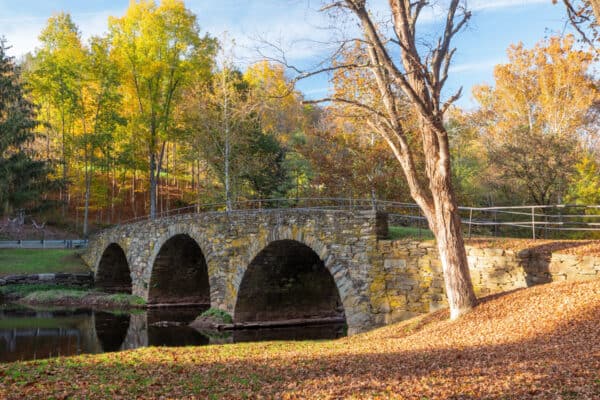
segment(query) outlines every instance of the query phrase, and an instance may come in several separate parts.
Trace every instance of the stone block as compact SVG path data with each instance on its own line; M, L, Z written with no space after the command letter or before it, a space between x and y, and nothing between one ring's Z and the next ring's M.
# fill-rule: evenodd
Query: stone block
M387 273L388 272L394 271L401 272L406 270L407 264L405 259L399 259L395 258L393 259L385 259L384 262L384 271L385 269Z

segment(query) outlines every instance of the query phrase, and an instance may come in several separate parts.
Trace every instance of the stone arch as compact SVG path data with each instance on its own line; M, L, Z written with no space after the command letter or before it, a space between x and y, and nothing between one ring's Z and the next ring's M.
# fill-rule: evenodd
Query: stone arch
M153 253L149 261L149 269L147 299L148 304L210 304L210 289L207 258L194 234L186 230L170 229L169 233L155 242Z
M244 279L248 269L264 249L276 242L292 242L297 243L307 248L322 262L322 266L331 278L338 292L350 333L354 333L363 330L368 324L368 305L366 299L360 297L347 267L332 251L330 247L314 236L303 231L280 225L274 228L265 239L257 240L250 245L244 265L239 265L234 274L233 283L233 303L230 307L235 320L239 320L236 312L237 304Z
M130 268L130 264L127 258L126 254L121 245L115 242L111 242L104 250L98 261L95 271L95 285L104 291L114 293L132 293L132 276Z

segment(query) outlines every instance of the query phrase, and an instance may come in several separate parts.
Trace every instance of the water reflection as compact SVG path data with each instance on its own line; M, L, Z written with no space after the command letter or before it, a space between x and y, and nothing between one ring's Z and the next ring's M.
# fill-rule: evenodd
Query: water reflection
M130 314L114 314L100 311L92 312L94 319L94 325L100 346L103 352L107 352L118 351L125 340L129 326L130 320Z
M86 353L99 353L131 349L148 346L195 346L211 344L273 340L297 340L332 339L346 335L343 324L302 327L294 327L227 332L200 332L186 326L206 308L195 307L156 309L131 313L116 313L86 309L37 309L5 304L0 306L0 362L6 362L72 355Z

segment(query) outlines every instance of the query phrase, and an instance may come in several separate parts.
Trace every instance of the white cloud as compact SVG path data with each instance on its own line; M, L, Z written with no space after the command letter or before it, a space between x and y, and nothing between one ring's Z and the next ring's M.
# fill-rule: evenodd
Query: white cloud
M470 8L475 11L490 9L509 8L526 6L544 3L549 3L549 0L474 0L468 3Z
M503 60L499 59L495 59L493 60L488 60L480 62L472 63L466 63L451 65L449 72L454 73L476 72L483 71L488 71L497 65L503 63Z

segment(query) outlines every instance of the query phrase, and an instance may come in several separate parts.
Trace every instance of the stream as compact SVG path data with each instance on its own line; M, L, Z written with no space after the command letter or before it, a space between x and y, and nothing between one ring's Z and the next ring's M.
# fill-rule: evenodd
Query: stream
M110 312L85 308L62 308L38 307L32 308L14 304L0 304L0 362L7 362L91 353L111 352L150 346L200 346L204 345L273 340L310 340L333 339L345 336L345 324L336 324L228 331L198 331L186 325L206 309L195 307L177 307L117 312Z

